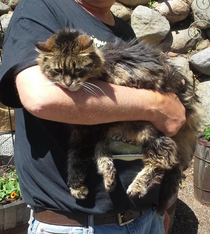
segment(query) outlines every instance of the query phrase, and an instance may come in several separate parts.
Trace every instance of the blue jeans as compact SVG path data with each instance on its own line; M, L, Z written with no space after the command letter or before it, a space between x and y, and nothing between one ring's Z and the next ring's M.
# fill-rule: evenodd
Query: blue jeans
M89 221L89 228L70 226L63 226L51 225L43 223L31 218L29 227L28 234L164 234L164 225L163 223L164 219L164 215L162 216L158 214L151 207L140 217L129 223L123 226L119 226L118 224L110 224L94 226L91 215Z

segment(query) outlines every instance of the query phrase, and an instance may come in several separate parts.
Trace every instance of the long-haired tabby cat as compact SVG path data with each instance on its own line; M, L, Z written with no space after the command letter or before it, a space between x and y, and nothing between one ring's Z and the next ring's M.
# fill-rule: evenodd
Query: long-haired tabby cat
M78 199L84 199L88 193L88 189L84 184L87 168L90 162L95 160L99 173L103 176L105 188L108 192L112 191L115 186L115 178L116 170L114 166L112 155L108 146L111 138L115 136L143 147L144 161L144 169L139 172L136 177L127 189L127 193L131 196L143 197L152 186L162 181L161 196L161 201L165 204L168 198L173 194L176 189L182 170L188 166L193 154L195 140L198 128L199 116L199 102L191 84L176 68L169 63L166 55L156 48L150 46L143 43L137 43L133 41L126 43L117 41L112 43L108 43L99 49L93 44L93 39L81 31L77 30L72 30L64 29L53 35L47 40L36 44L36 49L39 53L37 60L42 72L53 82L71 91L76 91L82 88L94 91L91 85L88 81L92 79L98 79L118 85L176 93L186 109L187 121L175 136L171 138L165 136L155 129L153 125L148 122L139 121L131 122L121 122L91 126L79 125L70 125L70 148L68 154L68 184L72 195Z

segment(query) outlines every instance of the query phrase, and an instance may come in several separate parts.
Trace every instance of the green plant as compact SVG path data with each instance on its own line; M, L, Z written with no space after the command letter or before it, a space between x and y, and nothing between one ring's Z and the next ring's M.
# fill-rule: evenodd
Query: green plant
M205 129L204 133L205 137L206 140L210 141L210 126L209 126Z
M188 54L194 51L193 49L189 49L187 52Z
M155 1L152 0L148 2L148 4L150 8L154 8L155 6L156 1Z
M20 189L18 180L18 176L17 176L15 168L12 168L12 169L10 172L6 173L1 177L0 178L0 202L10 200L15 200L19 198L20 198Z

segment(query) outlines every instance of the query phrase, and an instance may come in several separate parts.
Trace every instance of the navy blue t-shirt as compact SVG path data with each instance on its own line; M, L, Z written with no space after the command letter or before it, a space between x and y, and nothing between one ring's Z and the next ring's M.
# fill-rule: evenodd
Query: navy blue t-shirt
M158 204L159 186L152 189L144 199L133 198L129 198L126 193L126 189L143 166L142 160L137 160L130 162L115 160L115 166L117 170L117 185L115 190L111 193L107 193L104 188L102 177L98 175L94 164L91 165L88 172L87 181L89 192L87 199L81 200L76 200L70 193L66 183L67 175L67 156L68 128L66 124L41 119L32 115L23 108L19 99L15 86L14 77L21 71L26 68L38 64L35 60L37 56L35 49L35 42L44 41L60 29L66 27L70 28L81 29L89 35L93 36L103 43L104 42L113 41L117 36L125 41L135 38L135 34L129 25L121 19L115 17L115 26L108 26L103 23L88 13L78 4L72 0L22 0L16 8L6 33L3 48L3 60L0 72L0 101L9 106L15 107L16 127L15 154L15 164L19 176L21 189L24 200L33 207L41 207L54 210L62 210L72 212L83 212L92 214L103 213L113 213L125 211L127 209L139 210L149 206Z

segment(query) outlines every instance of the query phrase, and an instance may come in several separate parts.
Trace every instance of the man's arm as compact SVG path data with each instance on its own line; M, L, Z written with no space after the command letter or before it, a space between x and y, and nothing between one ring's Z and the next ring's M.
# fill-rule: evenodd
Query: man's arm
M155 126L158 129L169 136L175 135L185 121L185 112L184 108L175 94L163 94L149 90L141 89L137 89L114 85L99 81L95 81L94 84L101 88L106 95L97 89L95 89L98 95L98 96L88 93L81 89L75 92L71 92L63 89L55 85L50 85L48 79L41 73L39 66L34 66L24 70L17 75L16 80L17 89L23 106L31 113L37 117L54 121L76 124L87 124L87 125L120 121L134 121L139 120L152 122Z

